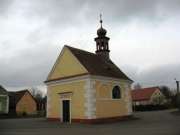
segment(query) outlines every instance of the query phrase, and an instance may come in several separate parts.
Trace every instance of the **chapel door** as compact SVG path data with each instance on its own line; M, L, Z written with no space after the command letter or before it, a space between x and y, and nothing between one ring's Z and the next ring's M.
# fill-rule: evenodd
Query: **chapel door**
M63 100L62 103L62 112L63 114L62 113L63 118L63 122L70 122L70 100Z

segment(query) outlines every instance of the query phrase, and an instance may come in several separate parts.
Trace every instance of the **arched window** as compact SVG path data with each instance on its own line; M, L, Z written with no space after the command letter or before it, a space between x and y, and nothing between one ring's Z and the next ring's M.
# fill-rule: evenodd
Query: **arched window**
M112 91L112 99L120 99L121 97L121 91L119 86L115 86Z

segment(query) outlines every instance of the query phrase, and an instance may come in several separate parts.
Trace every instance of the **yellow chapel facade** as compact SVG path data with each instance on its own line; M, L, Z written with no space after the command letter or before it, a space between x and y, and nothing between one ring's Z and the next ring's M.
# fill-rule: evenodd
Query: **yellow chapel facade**
M106 36L107 31L102 27L102 19L101 22L101 27L97 31L97 37L95 38L96 46L96 52L92 53L65 45L62 50L55 63L45 82L47 86L47 119L52 120L58 120L62 122L70 122L92 123L121 120L128 117L132 115L131 85L133 81L126 76L112 61L109 56L109 46L108 42L110 38Z

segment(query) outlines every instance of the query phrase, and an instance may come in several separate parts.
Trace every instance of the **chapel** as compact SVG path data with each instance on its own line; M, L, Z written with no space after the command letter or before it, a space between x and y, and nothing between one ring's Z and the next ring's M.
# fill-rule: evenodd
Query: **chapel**
M97 31L97 36L94 40L96 49L95 53L90 52L69 46L65 45L60 53L45 82L47 86L47 120L58 120L61 122L68 122L93 123L113 121L117 121L132 116L132 108L131 89L131 85L133 81L124 73L121 70L110 58L109 37L107 37L107 30L103 28L102 23L102 19L100 19L100 27Z

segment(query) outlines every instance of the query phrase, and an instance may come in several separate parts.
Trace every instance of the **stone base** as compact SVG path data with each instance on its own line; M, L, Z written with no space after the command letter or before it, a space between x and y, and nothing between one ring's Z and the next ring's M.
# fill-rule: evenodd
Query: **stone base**
M126 120L128 120L132 118L132 115L127 115L129 116L121 116L113 117L103 118L89 119L71 119L71 122L74 123L83 123L90 124L105 123L109 123L121 121ZM59 118L46 118L50 121L61 121L61 119Z
M47 118L48 121L60 121L62 119L58 118Z

